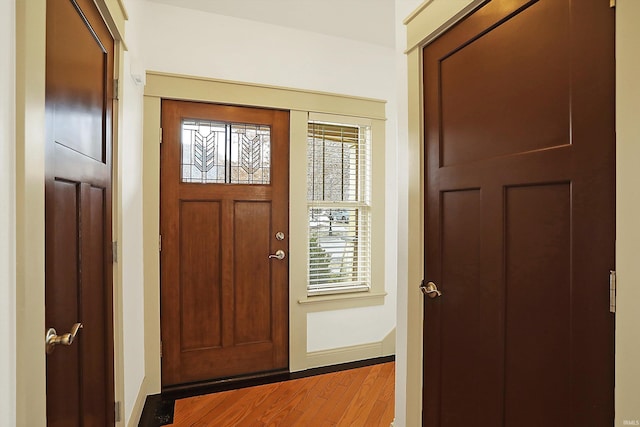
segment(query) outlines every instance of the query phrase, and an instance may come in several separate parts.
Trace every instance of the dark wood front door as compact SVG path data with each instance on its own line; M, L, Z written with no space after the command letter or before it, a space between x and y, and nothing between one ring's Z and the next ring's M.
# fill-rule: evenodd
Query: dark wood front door
M47 2L46 78L46 180L45 184L46 282L46 327L55 329L58 335L68 334L74 324L81 323L82 327L70 345L58 344L47 357L47 421L49 426L105 426L114 424L112 283L111 242L111 157L114 42L94 3L89 0L57 0Z
M614 151L614 11L607 0L492 0L424 48L425 169L426 177L425 212L425 279L436 283L443 296L425 299L423 426L547 427L586 426L613 426L614 316L609 310L609 270L614 268Z
M288 257L289 113L283 111L164 100L162 104L161 193L161 287L162 383L164 387L180 384L288 369ZM273 257L279 250L285 259Z

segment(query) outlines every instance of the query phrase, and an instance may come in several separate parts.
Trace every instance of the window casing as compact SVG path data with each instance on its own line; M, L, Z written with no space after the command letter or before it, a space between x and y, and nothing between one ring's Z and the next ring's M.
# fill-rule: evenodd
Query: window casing
M371 285L371 126L309 121L307 139L307 191L309 235L308 244L308 273L307 296L311 296L353 292L370 291Z

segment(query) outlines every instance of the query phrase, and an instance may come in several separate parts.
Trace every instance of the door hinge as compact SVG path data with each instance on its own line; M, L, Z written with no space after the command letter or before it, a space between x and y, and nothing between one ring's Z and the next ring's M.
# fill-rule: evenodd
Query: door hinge
M119 100L119 79L115 78L117 79L114 79L114 90L113 97L115 100Z
M112 242L112 261L113 263L117 263L118 261L118 245L117 241L113 241L115 242Z
M611 313L615 313L616 311L616 286L617 288L616 271L614 270L610 270L609 283L610 306L609 308Z
M116 401L114 405L115 418L115 422L120 422L121 420L121 403L120 401Z
M163 140L163 130L164 129L160 128L159 135L159 143L162 144Z
M160 341L160 356L162 359L163 355L163 343L164 342Z
M611 8L615 8L616 6L616 0L610 0L610 6Z
M162 250L162 235L159 235L159 242L158 240L159 248L159 252L163 251Z

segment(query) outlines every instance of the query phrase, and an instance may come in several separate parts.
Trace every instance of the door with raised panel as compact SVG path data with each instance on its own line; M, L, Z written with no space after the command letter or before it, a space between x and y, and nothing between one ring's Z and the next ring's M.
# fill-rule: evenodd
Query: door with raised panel
M609 270L614 268L615 204L614 66L614 11L607 0L492 0L424 48L425 200L425 280L434 282L443 295L425 299L423 426L536 427L613 426L614 316L609 310Z
M46 23L46 127L45 194L45 317L49 343L46 361L47 397L47 425L52 426L114 426L113 303L111 236L111 177L114 41L94 2L89 0L56 0L47 2Z
M180 101L163 100L162 105L163 140L161 150L161 285L162 387L263 373L288 370L288 259L289 113L285 111Z

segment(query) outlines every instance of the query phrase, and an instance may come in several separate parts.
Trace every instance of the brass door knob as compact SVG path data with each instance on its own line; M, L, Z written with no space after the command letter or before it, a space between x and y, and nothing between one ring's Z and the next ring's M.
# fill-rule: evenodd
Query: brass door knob
M50 328L47 332L45 337L46 349L46 354L51 354L54 350L56 345L61 345L70 346L74 341L79 329L83 328L82 323L75 323L72 327L70 332L59 336L54 328Z
M424 280L420 286L420 291L421 289L422 293L433 299L434 298L440 297L442 294L438 289L435 283L430 281L425 285Z

